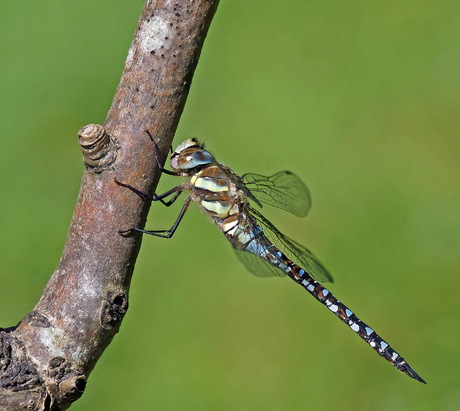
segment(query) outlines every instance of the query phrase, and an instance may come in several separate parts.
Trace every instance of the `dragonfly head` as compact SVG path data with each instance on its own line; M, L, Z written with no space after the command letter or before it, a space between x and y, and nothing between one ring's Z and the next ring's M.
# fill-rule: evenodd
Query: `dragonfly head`
M189 138L180 144L178 146L172 155L170 163L173 170L186 171L199 166L206 165L215 162L213 155L204 149L203 145L193 138Z

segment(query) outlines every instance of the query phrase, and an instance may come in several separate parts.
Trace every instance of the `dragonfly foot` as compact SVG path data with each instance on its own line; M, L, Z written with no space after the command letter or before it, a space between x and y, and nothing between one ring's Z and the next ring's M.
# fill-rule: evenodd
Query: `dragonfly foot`
M129 237L133 236L135 230L132 229L134 228L131 228L127 230L121 230L119 229L117 230L119 234L123 237Z

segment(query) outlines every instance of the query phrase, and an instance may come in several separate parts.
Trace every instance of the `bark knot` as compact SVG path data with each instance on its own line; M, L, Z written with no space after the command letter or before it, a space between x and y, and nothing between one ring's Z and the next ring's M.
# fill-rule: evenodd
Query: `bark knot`
M53 404L56 403L61 405L71 403L81 397L86 387L86 376L75 369L72 363L63 357L55 356L49 360L47 373L49 378L46 383L49 394Z
M85 165L98 173L109 168L116 160L119 147L115 139L107 133L103 126L96 124L90 124L80 128L78 135Z
M120 292L109 291L106 297L103 301L101 309L100 323L102 328L109 330L113 328L121 322L128 308L128 297L124 291Z

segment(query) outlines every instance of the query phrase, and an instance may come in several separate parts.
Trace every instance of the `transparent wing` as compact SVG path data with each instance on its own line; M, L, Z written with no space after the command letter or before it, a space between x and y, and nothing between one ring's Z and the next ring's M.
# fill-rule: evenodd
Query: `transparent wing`
M234 248L235 253L240 262L244 265L246 269L256 276L265 277L281 276L285 276L287 274L278 268L275 267L263 259L249 252L240 249Z
M243 183L255 199L263 203L282 209L300 217L306 216L311 208L311 199L309 191L305 184L294 174L288 171L281 171L269 177L257 174L250 173L244 174L241 178Z
M244 221L248 226L245 231L251 232L253 238L247 243L243 245L239 242L237 238L230 239L230 241L237 257L247 270L257 276L265 277L272 276L283 276L287 275L284 271L274 266L257 254L262 254L269 248L273 247L273 246L266 237L256 219L250 216ZM250 248L252 248L253 252L246 251Z
M320 282L333 282L332 276L313 253L298 243L284 235L278 230L262 215L256 209L250 208L249 211L250 215L257 220L267 238L271 242L290 259L306 271L311 277ZM238 254L242 253L251 254L240 250L237 254L239 258L243 263L251 272L255 273L255 270L260 270L261 274L257 275L270 275L267 270L262 273L262 267L254 265L254 268L249 268L247 264ZM277 272L271 275L283 275L282 270L274 268L272 269ZM244 259L249 260L249 257L243 256Z

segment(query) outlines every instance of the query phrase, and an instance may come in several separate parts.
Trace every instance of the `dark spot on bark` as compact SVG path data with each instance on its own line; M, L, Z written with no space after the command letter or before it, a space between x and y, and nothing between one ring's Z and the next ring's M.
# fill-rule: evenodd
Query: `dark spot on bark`
M16 329L19 324L18 325L10 327L8 327L4 328L0 327L0 332L9 333L15 330L16 330Z
M16 391L32 389L40 385L40 381L38 377L37 372L34 366L28 358L26 353L22 345L12 334L8 334L0 333L0 390L5 389Z
M124 292L119 293L109 292L106 298L103 302L101 309L100 321L102 328L109 330L119 324L123 318L128 308L128 298Z
M49 363L49 367L50 369L54 369L59 367L66 361L65 358L58 356L50 359Z
M86 380L82 378L78 378L80 379L77 379L75 384L77 388L81 391L85 391L84 390L86 386Z
M40 313L37 311L30 311L25 317L23 321L27 323L31 326L43 328L47 328L51 325L48 319Z
M113 299L113 303L116 305L121 305L123 302L123 297L120 295L116 295Z
M76 400L81 397L86 387L86 380L81 374L77 374L63 380L59 384L59 390L63 395L65 399L72 402Z
M175 15L176 17L180 17L181 15L181 14L176 12Z
M50 380L54 380L53 382L49 381L49 385L51 392L54 396L58 395L67 401L73 402L82 396L86 386L86 377L78 371L73 368L72 362L66 360L65 358L57 356L53 358L49 361L49 366L48 373Z
M48 394L46 394L46 397L44 401L44 406L43 404L44 408L44 411L50 411L51 403L51 396Z
M153 50L149 53L152 55L156 54L155 53L155 50Z

